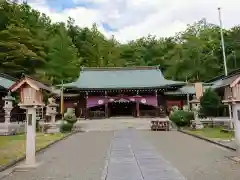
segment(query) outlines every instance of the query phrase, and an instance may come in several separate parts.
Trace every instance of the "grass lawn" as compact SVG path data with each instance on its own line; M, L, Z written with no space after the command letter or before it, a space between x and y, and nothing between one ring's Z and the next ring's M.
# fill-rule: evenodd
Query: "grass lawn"
M25 141L26 137L25 134L19 134L21 135L9 136L0 136L0 167L9 163L25 155ZM53 135L49 134L37 133L36 138L36 148L37 150L47 146L49 144L67 135L67 134L58 133Z
M186 131L193 134L208 138L213 139L221 139L225 140L230 139L234 136L234 133L232 132L221 132L221 129L223 128L203 128L205 129L197 130L184 130Z

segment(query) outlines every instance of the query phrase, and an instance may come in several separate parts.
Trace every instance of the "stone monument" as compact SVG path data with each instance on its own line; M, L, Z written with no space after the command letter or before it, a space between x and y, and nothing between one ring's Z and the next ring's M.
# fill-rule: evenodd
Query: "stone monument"
M36 108L38 108L44 106L43 98L43 94L42 92L43 90L50 91L52 90L43 84L27 76L24 77L24 78L12 85L9 89L13 92L20 90L20 101L19 105L22 109L26 109L26 116L27 120L26 127L26 160L24 165L19 168L33 168L37 166L38 164L35 159L36 146L35 142L36 134Z

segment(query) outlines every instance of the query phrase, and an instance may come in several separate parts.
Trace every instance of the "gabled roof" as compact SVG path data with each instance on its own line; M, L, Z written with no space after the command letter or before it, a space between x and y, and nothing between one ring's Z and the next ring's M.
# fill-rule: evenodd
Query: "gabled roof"
M145 88L159 88L173 86L177 86L181 87L181 86L185 85L185 82L175 81L165 79L159 67L110 67L108 68L82 68L80 72L80 76L78 80L74 82L70 83L64 85L64 87L70 88L87 89L116 89L120 88L124 89Z
M225 74L223 74L219 76L213 77L215 78L210 79L207 81L205 82L208 83L212 83L222 79L228 78L236 75L240 75L240 68L238 69L236 69L228 73L228 76L225 76Z
M220 88L223 87L228 86L234 82L239 76L240 78L240 74L235 74L237 75L223 77L222 79L219 79L215 81L212 83L214 85L210 86L214 89Z
M185 85L187 86L183 86L183 87L178 89L175 91L166 92L163 94L170 95L187 95L187 94L191 95L195 95L196 93L195 86L193 85ZM204 91L209 88L212 87L204 83L203 86Z
M20 88L22 85L26 83L33 88L37 90L38 90L42 89L47 91L52 92L52 89L44 84L40 82L35 80L32 78L28 76L23 76L25 77L16 82L10 87L9 86L9 90L13 92Z
M15 83L16 79L6 74L2 73L0 73L0 89L7 89Z

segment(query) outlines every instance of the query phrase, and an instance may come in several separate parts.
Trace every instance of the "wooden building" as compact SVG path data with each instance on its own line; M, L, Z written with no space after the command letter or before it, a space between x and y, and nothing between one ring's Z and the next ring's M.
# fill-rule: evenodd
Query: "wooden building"
M74 82L63 85L64 89L64 108L75 108L76 115L79 117L90 118L107 118L113 116L132 116L136 117L149 116L155 117L156 116L166 116L171 106L176 105L182 107L187 102L187 95L191 96L195 94L194 86L186 86L185 82L169 80L165 79L159 67L111 67L107 68L81 68L79 79Z

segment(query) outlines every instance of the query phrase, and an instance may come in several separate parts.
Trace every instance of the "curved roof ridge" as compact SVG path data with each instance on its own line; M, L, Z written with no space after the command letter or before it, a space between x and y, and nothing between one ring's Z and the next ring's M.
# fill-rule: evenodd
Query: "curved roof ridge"
M154 70L159 69L159 66L130 66L126 67L81 67L81 71L112 71L121 70L119 71L124 70Z

